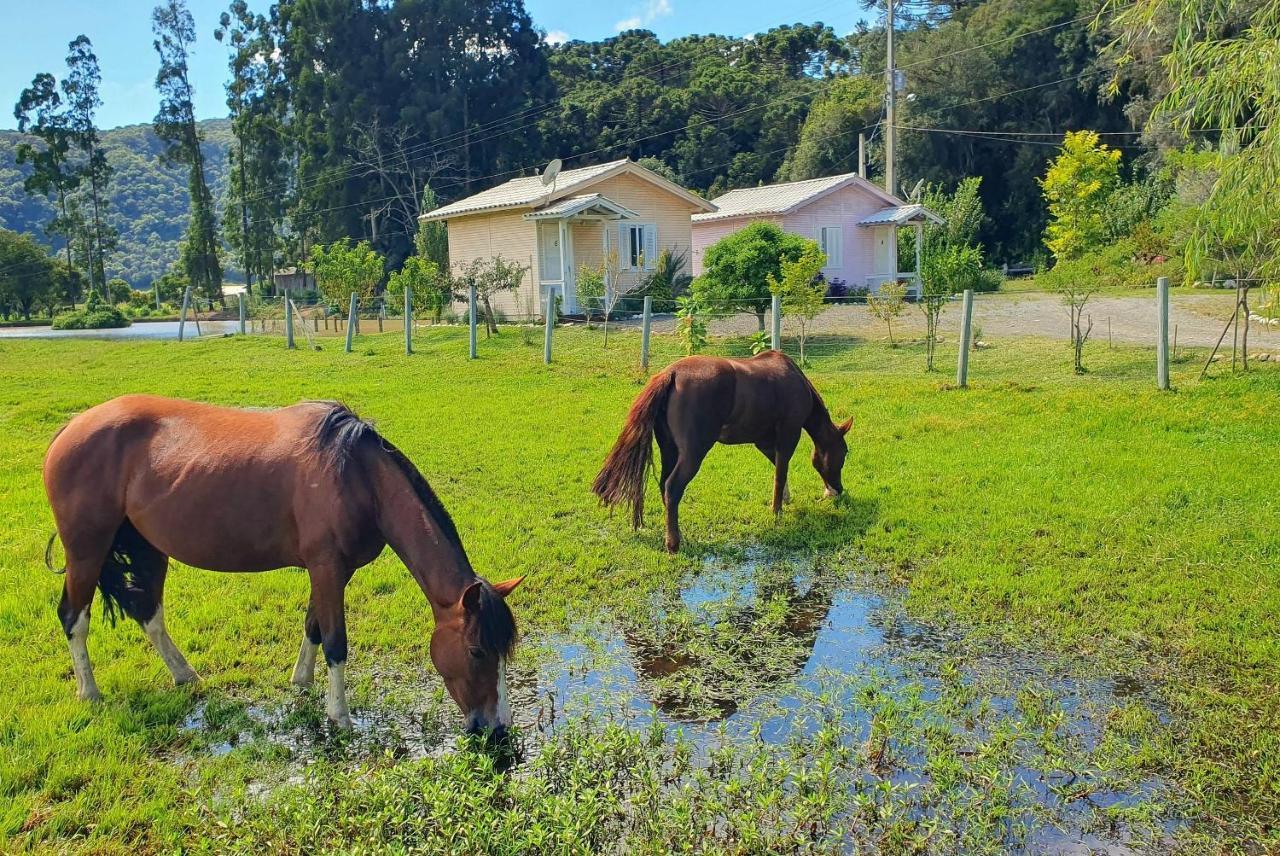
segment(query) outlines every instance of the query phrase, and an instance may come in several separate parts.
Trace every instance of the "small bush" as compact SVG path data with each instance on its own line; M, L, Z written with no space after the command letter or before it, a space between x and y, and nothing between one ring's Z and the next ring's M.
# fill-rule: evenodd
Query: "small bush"
M121 328L130 326L131 322L119 308L100 306L92 310L81 310L57 316L51 323L54 330L98 329Z
M987 268L979 271L972 280L972 287L975 292L996 292L1002 290L1005 280L1005 274L1000 269Z

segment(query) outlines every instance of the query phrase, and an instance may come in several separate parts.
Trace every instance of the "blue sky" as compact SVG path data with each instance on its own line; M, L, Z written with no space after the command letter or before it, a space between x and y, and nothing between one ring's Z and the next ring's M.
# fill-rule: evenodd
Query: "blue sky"
M156 64L149 19L155 0L43 0L29 7L21 23L0 28L0 128L13 128L12 105L37 72L48 71L61 77L68 42L83 32L93 41L102 70L102 107L98 115L101 128L152 121L158 103L153 84ZM629 27L644 27L667 39L691 33L749 34L782 23L824 21L844 33L865 16L856 0L796 0L781 7L775 0L616 0L612 3L585 3L580 0L526 0L526 8L550 40L603 38ZM228 6L227 0L188 0L200 35L192 66L200 119L226 115L223 86L226 76L226 49L211 37L220 13ZM251 7L261 9L268 3L250 1Z

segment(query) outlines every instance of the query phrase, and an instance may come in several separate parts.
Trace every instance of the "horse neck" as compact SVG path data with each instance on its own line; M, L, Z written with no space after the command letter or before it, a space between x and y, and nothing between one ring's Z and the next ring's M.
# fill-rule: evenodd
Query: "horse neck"
M466 588L477 579L461 544L449 535L448 526L419 496L410 479L388 455L380 454L375 470L374 486L377 499L377 522L382 535L416 580L433 607L447 607L457 602Z
M811 388L813 399L813 403L810 413L803 426L815 444L824 446L834 441L839 432L833 423L824 402L816 391Z

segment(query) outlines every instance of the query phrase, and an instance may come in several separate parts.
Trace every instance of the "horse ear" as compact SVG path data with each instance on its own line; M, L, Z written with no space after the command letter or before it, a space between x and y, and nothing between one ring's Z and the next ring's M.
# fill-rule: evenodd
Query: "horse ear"
M482 591L482 583L478 580L467 587L464 591L460 600L460 604L466 611L473 612L479 608Z
M851 417L837 427L838 431L843 435L847 434L851 428L853 423L852 417Z
M492 584L493 588L498 595L505 599L523 580L523 576Z

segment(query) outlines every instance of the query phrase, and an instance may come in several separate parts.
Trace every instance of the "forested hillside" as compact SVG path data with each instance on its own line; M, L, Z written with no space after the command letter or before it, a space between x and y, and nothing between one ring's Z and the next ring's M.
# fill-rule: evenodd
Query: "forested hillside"
M107 258L107 275L120 277L142 288L166 271L178 259L179 245L187 225L189 199L186 174L182 168L168 167L159 159L162 146L149 125L134 125L104 131L102 137L108 160L114 170L110 186L109 222L119 231L119 250ZM0 131L0 228L33 235L44 244L54 244L44 230L55 214L53 202L44 196L26 194L21 183L30 167L15 164L15 149L22 136L14 131ZM209 181L220 208L227 192L228 147L232 138L228 119L201 122Z

